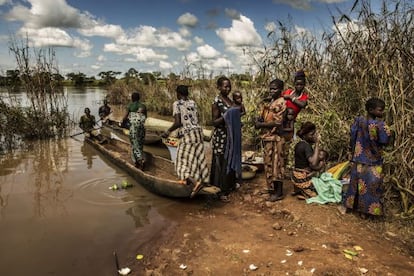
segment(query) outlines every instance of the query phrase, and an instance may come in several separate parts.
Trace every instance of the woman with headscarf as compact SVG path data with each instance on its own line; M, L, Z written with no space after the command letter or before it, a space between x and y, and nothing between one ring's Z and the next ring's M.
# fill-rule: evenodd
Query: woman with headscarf
M278 149L278 143L280 143L282 138L278 134L278 130L281 126L283 121L283 117L286 107L286 102L283 97L280 97L284 87L284 82L279 79L274 79L269 84L269 101L262 104L261 116L255 123L255 128L261 129L262 133L261 138L263 146L263 150L265 169L265 173L267 188L269 192L270 196L267 200L272 202L284 199L283 192L283 180L284 176L282 156Z

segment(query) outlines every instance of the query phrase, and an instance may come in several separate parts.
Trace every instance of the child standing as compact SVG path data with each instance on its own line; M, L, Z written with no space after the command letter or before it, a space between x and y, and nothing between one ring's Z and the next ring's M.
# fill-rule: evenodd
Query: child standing
M383 116L385 105L383 100L376 98L371 98L365 104L367 115L363 116L357 117L351 127L350 136L350 144L352 159L349 188L343 198L344 207L348 210L355 210L360 213L361 217L365 218L369 215L379 216L383 214L383 204L382 200L383 190L383 180L382 167L383 163L382 150L390 141L392 134L388 126L381 119Z

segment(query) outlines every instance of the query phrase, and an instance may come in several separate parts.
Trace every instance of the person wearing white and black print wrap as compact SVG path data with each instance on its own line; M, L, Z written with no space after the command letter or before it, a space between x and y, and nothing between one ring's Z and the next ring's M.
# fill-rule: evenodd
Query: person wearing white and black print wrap
M209 180L209 174L208 165L206 160L202 129L199 124L197 107L195 102L188 98L188 87L184 85L179 85L176 90L178 100L173 103L173 109L174 123L162 136L167 138L170 133L176 129L178 129L178 135L180 139L178 146L175 167L176 173L180 180L186 181L186 183L193 186L191 197L198 193L198 192Z

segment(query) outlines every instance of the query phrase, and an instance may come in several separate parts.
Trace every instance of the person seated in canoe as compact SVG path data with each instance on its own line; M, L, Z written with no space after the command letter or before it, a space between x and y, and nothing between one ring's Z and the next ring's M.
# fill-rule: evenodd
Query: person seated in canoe
M145 105L140 102L140 95L137 91L131 94L131 103L128 104L125 114L122 121L129 121L130 125L129 130L129 136L130 142L132 149L132 153L131 157L136 167L142 170L144 169L145 159L143 152L144 141L145 135L145 126L144 126L147 116L147 110Z
M99 108L98 112L99 116L103 123L104 122L108 119L107 117L110 115L111 112L111 109L109 105L108 106L108 102L105 98L103 101L103 105Z
M209 180L209 171L204 148L202 127L199 124L197 107L195 102L188 98L189 93L188 86L182 85L178 85L176 89L177 97L178 100L173 103L173 110L174 122L170 128L161 135L163 138L167 138L173 130L179 129L178 133L179 141L175 166L176 173L180 180L181 180L188 185L194 186L190 197L194 197L203 187Z
M98 130L94 128L96 124L95 116L90 114L90 109L85 107L84 112L85 114L81 116L79 123L79 127L81 128L84 133L85 136L91 138L98 140L99 143L103 143L107 141L99 132Z
M84 115L82 115L79 122L79 126L84 132L86 134L90 135L94 129L94 127L96 124L95 116L93 114L92 116L90 110L87 106L84 110Z

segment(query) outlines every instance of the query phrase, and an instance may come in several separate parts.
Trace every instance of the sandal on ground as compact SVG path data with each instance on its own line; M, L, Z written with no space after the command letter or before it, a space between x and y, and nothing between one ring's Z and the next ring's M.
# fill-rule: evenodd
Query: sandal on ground
M193 198L204 186L202 182L197 182L192 191L190 195L190 198Z
M299 193L300 194L296 194L296 198L299 200L305 200L308 198L306 197Z
M337 208L340 215L345 215L347 212L347 208L342 205L339 205Z
M219 198L220 201L226 203L230 202L230 198L229 197L225 195L221 195Z

